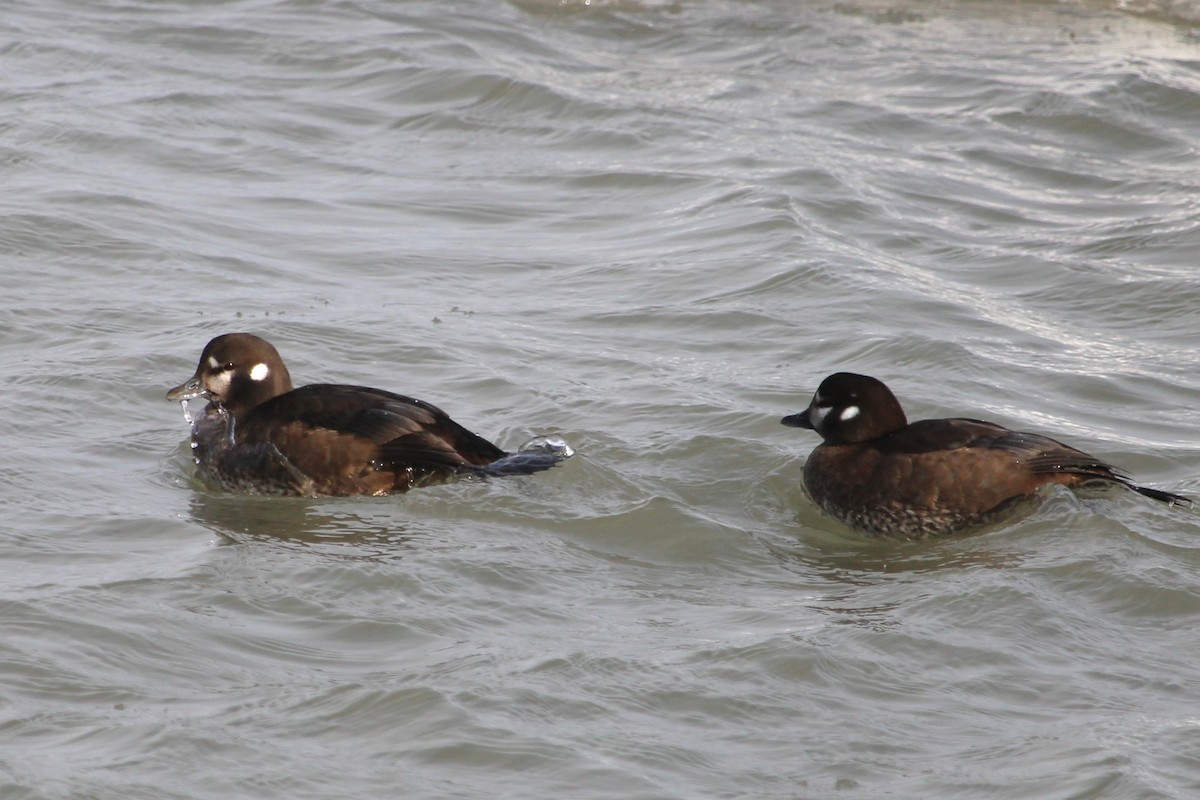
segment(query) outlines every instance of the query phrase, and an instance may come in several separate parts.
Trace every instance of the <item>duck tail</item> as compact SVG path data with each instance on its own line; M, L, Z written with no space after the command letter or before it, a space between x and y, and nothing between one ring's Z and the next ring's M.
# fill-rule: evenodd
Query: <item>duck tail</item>
M1126 484L1128 487L1142 495L1160 501L1165 502L1172 506L1176 505L1189 508L1195 507L1195 501L1191 498L1162 490L1131 484Z

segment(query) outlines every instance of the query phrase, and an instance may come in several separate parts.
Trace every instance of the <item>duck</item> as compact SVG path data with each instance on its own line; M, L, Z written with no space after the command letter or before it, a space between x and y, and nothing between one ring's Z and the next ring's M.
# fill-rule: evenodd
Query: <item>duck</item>
M840 371L823 379L806 410L781 418L782 425L812 430L823 439L803 465L803 483L809 495L825 513L853 529L875 535L914 538L942 535L1000 520L1047 484L1059 484L1073 489L1091 484L1117 485L1171 505L1192 506L1194 501L1182 495L1138 485L1113 465L1045 435L1008 429L995 423L965 418L930 419L909 423L898 399L881 380L864 375Z
M541 438L512 454L452 420L443 410L427 402L384 390L357 385L317 384L294 387L288 369L275 346L252 333L237 332L218 335L205 345L193 376L166 392L166 399L181 402L192 427L191 446L201 479L222 489L257 494L317 496L383 496L460 477L529 474L550 468L573 453L558 437ZM209 401L197 419L188 414L187 401L198 397Z

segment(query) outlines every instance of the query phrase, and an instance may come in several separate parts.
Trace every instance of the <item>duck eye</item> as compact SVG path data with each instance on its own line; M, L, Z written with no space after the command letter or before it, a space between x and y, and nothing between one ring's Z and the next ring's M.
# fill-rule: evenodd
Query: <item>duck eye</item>
M222 371L233 371L235 367L234 362L226 362L222 367Z

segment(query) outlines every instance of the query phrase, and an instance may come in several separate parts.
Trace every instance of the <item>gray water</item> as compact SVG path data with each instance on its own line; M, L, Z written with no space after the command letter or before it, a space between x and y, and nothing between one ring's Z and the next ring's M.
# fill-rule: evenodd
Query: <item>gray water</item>
M1116 463L1150 485L1200 494L1200 8L1185 2L637 2L298 0L8 0L0 14L0 376L0 798L24 798L1197 798L1200 788L1200 515L1121 492L1083 499L1058 491L1029 516L978 533L929 542L877 542L844 530L814 509L798 484L814 435L778 425L835 369L874 373L895 388L913 418L964 414L1054 435ZM275 342L298 382L364 383L424 398L510 450L535 434L562 434L579 455L541 476L434 487L387 499L277 499L216 494L195 483L181 410L162 393L188 376L211 335L249 329Z

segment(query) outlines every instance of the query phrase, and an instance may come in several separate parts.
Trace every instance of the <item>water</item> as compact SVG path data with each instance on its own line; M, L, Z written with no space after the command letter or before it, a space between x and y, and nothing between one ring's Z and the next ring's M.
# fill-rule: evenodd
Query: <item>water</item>
M0 798L1194 798L1200 788L1200 516L1125 493L1083 500L1058 492L1031 517L975 535L918 544L869 541L841 530L813 510L798 484L813 435L780 426L828 372L848 368L886 379L915 418L959 413L1056 435L1164 488L1200 494L1198 321L1200 229L1200 12L1186 2L492 2L12 0L0 16L0 242L5 280L0 310L0 554ZM509 450L536 435L562 435L579 454L547 474L429 488L400 498L288 499L219 495L194 482L181 410L161 397L188 374L211 335L250 329L277 344L297 382L359 382L425 398Z

